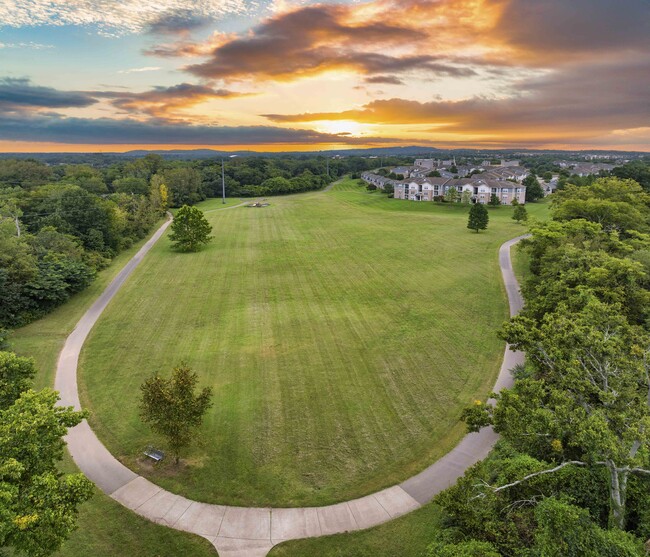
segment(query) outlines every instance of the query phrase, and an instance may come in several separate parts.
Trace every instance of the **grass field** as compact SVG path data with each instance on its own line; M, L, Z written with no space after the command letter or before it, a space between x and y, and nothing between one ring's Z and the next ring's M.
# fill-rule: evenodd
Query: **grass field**
M318 505L362 495L406 479L448 451L464 433L457 416L466 403L489 392L499 367L503 346L494 334L506 316L506 302L497 265L497 246L523 229L512 221L509 207L492 210L489 230L478 235L466 229L466 207L391 200L346 181L327 193L311 193L271 199L270 208L242 208L207 213L216 239L199 254L173 253L166 238L157 245L108 308L91 335L81 358L82 403L92 411L91 424L112 452L131 467L170 490L198 500L245 505ZM216 393L198 442L179 471L169 464L154 471L141 468L137 458L143 446L157 441L138 418L139 384L154 371L166 372L182 361L187 362ZM544 212L544 206L530 206L529 212Z
M218 553L208 541L196 536L154 524L136 515L96 489L96 495L81 507L77 529L55 557L78 557L88 555L96 557L114 557L118 554L133 557L155 557L185 555L196 557L215 557ZM130 258L136 253L145 240L129 248L115 258L109 268L103 270L89 287L72 298L65 304L43 318L14 332L11 339L12 349L22 355L34 357L39 370L35 383L37 388L52 387L58 354L67 336L73 329L78 320ZM67 472L77 472L76 466L67 455L62 469Z
M429 503L418 510L398 519L368 530L318 538L286 542L274 548L268 557L311 557L315 555L322 557L421 557L425 554L427 546L438 536L441 529L441 509L434 503ZM517 246L512 251L513 268L520 282L528 276L528 253ZM528 212L541 219L546 219L548 206L544 201L528 207Z

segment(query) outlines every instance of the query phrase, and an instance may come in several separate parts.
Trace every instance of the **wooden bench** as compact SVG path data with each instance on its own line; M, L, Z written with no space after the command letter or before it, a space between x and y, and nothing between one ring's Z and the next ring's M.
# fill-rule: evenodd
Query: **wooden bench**
M144 451L144 455L152 459L156 462L159 462L164 459L165 454L163 451L156 449L151 446L148 446Z

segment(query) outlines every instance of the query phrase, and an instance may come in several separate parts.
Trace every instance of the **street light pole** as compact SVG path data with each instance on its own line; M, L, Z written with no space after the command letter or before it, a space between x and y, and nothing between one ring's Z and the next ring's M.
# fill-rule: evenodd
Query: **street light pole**
M222 203L224 204L226 203L225 192L225 173L224 164L224 160L223 158L221 159L222 165Z

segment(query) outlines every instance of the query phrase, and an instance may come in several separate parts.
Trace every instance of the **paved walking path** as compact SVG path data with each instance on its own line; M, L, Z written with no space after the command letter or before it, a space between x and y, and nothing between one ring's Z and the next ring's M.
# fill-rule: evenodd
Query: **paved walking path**
M429 501L438 493L455 483L465 470L486 456L498 438L491 428L469 434L451 451L424 471L404 482L365 497L329 506L306 508L248 508L199 503L166 491L125 467L104 446L84 420L68 432L66 439L70 453L80 470L104 492L129 509L154 522L202 536L211 541L222 557L264 557L274 545L287 540L326 535L364 529L380 524L416 509ZM140 262L169 226L168 220L126 265L81 319L66 341L58 360L55 387L61 394L61 404L80 409L77 385L77 365L80 352L86 338L108 304ZM521 237L505 242L500 248L499 261L510 305L510 314L514 316L521 308L523 303L511 265L510 249ZM514 365L523 361L523 354L509 351L507 346L503 363L494 391L512 384L510 370Z

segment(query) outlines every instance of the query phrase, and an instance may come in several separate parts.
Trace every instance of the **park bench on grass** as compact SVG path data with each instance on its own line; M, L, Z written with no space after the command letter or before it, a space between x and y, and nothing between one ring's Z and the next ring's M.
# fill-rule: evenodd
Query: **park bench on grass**
M162 461L165 455L163 451L156 449L151 446L149 446L144 450L144 454L148 457L154 460L156 463Z

